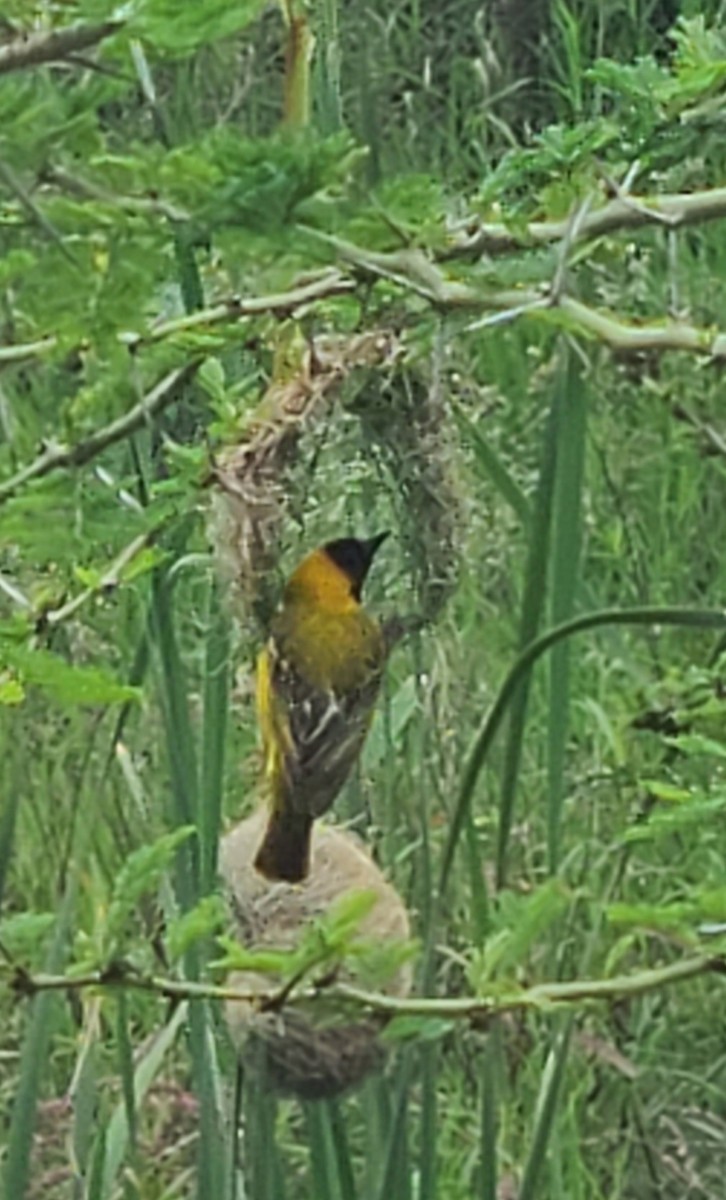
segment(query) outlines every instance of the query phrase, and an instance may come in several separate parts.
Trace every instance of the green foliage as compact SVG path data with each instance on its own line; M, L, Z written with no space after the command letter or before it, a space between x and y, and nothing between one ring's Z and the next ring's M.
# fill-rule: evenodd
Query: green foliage
M172 963L181 960L191 947L197 943L207 939L220 932L226 920L227 915L225 906L221 896L214 894L204 897L191 909L169 922L166 932L165 943Z
M535 890L531 895L519 896L513 893L502 892L500 907L496 921L483 949L474 955L469 970L469 977L473 990L478 994L485 993L494 981L510 982L516 971L524 967L531 952L561 920L571 905L572 899L558 880L551 880Z
M152 843L138 848L127 859L114 882L101 940L102 961L112 960L122 954L130 936L129 924L137 909L140 899L157 888L162 878L169 870L180 847L197 833L193 826L186 826L161 836ZM188 925L183 927L182 936L187 936L189 945L194 939ZM193 922L192 914L187 912L186 917Z
M692 950L723 954L724 899L724 496L722 382L687 355L609 353L555 302L515 320L520 295L565 296L631 320L723 325L726 252L721 224L665 224L483 257L456 253L456 241L484 218L525 239L527 221L566 219L581 202L592 212L612 198L656 208L659 193L723 186L726 35L717 4L690 5L670 32L662 4L385 3L305 6L316 39L313 122L294 136L281 129L285 23L258 0L190 5L142 0L122 8L124 27L84 53L0 76L0 490L0 614L0 894L0 947L16 964L55 972L117 967L204 981L213 967L268 973L272 989L346 974L376 989L415 954L413 943L377 945L359 934L373 897L358 894L303 930L289 950L252 951L229 938L216 880L219 832L247 800L257 773L249 666L258 647L229 623L231 584L214 582L204 521L219 454L255 412L286 342L296 349L287 384L332 341L377 328L400 333L397 374L381 367L299 439L279 565L340 531L394 527L387 572L368 592L374 611L409 613L423 565L411 531L426 513L407 501L408 443L400 437L388 456L359 419L376 388L384 427L424 398L442 410L461 507L457 590L441 619L394 654L357 781L345 802L407 901L422 944L421 988L443 996L516 994L521 985L632 972ZM723 1190L724 1036L714 979L697 978L661 996L580 1012L562 1024L550 1011L517 1012L484 1030L402 1013L384 1031L396 1057L359 1095L304 1111L255 1092L245 1098L245 1135L236 1147L226 1103L234 1067L217 1015L205 1002L169 1011L149 994L37 996L29 1007L2 992L0 1116L9 1130L4 1166L7 1195L162 1196L457 1200L463 1195L630 1200ZM82 462L23 481L22 470L60 446L77 446L129 412L172 370L201 358L196 377L136 429ZM332 262L357 283L352 294L240 319L228 301L281 291ZM113 16L108 0L51 5L10 0L1 39ZM518 663L515 656L543 627L596 612L599 619ZM58 1127L33 1141L34 1116L50 1110ZM71 1097L71 1124L52 1104Z
M144 40L157 54L183 57L191 53L206 43L232 36L244 29L259 16L264 6L261 0L206 0L204 6L187 6L180 8L170 0L142 0L132 18L130 32Z
M0 649L5 665L17 673L17 683L24 694L26 688L37 688L59 705L107 705L141 700L139 689L118 682L102 669L71 665L58 656L35 647L24 647L5 642Z
M379 900L375 892L358 890L346 893L336 900L325 915L302 928L296 945L289 950L247 949L235 938L227 936L218 939L225 953L212 965L220 971L248 971L271 975L282 983L305 980L314 972L318 978L335 975L343 968L352 973L358 982L371 987L380 987L405 963L415 955L416 946L408 941L389 941L385 943L361 936L360 925Z
M51 913L19 912L0 921L0 943L11 958L26 965L37 965L50 931L54 928L56 917Z

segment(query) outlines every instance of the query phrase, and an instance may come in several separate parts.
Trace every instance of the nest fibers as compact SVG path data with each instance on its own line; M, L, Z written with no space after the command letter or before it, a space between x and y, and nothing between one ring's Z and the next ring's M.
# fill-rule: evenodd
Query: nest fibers
M304 433L313 433L330 414L332 402L343 392L347 412L358 418L364 440L387 467L402 539L409 551L418 611L405 617L405 631L435 620L455 587L460 556L461 507L455 482L456 466L448 413L441 384L441 368L434 362L433 379L427 381L422 372L404 365L402 344L392 331L379 329L355 335L319 337L298 354L295 365L274 369L271 383L238 443L228 446L216 462L213 477L216 485L210 531L220 569L228 585L237 616L245 625L252 616L265 633L276 604L276 585L282 525L294 493L294 474Z
M321 338L301 352L294 370L278 369L240 441L227 447L215 464L214 481L217 485L210 530L221 572L229 584L238 616L245 624L251 615L265 632L276 601L273 584L279 554L280 532L292 489L292 473L298 459L301 437L328 413L330 405L344 383L361 368L371 369L393 360L400 350L394 334L379 330L344 338Z
M318 823L313 830L310 872L301 885L267 881L252 865L267 815L259 809L235 827L221 843L220 862L239 939L246 947L284 949L296 946L302 928L325 915L340 897L357 890L375 893L376 903L361 920L356 937L378 945L408 941L410 934L408 914L400 896L386 880L355 835ZM247 1062L260 1075L266 1087L312 1099L329 1098L357 1084L382 1062L383 1053L377 1022L371 1018L324 1019L320 1021L291 1007L264 1012L249 1001L228 1001L226 1015L232 1038ZM249 971L232 973L227 983L245 993L268 993L275 988L270 975ZM405 996L411 983L410 965L400 965L380 989L390 995Z

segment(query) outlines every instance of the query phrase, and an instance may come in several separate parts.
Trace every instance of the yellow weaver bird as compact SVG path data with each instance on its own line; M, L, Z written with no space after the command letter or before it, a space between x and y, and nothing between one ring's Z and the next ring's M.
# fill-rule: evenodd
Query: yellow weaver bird
M367 540L345 538L330 542L306 556L285 585L282 607L272 621L270 639L258 658L257 709L263 747L265 773L270 792L270 812L266 830L255 860L255 867L268 878L297 882L305 878L309 868L310 838L313 820L329 809L346 780L361 751L369 727L387 653L386 639L378 623L365 611L360 602L362 587L376 552L388 535L387 531Z

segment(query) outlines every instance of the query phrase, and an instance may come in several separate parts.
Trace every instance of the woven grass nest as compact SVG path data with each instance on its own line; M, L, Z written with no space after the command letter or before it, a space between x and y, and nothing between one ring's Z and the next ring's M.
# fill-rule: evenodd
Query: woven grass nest
M222 841L220 863L239 940L247 947L285 949L295 945L303 928L351 891L372 891L377 897L376 903L360 923L360 939L381 943L406 941L410 936L409 918L403 900L385 878L357 837L350 832L319 823L313 831L310 873L303 883L295 885L268 881L254 869L253 862L263 831L266 813L261 808L239 823ZM369 1018L323 1023L289 1007L274 1011L260 1011L251 1002L229 1001L226 1008L228 1027L239 1052L268 1088L308 1099L329 1098L360 1083L367 1074L381 1065L384 1054L377 1022ZM270 975L248 971L232 973L227 984L247 993L268 993L271 989ZM380 990L396 996L405 996L411 987L411 970L407 964L399 967Z

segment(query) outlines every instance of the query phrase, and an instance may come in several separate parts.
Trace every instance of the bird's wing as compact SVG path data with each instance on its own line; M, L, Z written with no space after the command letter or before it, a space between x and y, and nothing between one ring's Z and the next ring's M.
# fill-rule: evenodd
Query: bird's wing
M381 669L373 670L363 684L342 694L330 689L314 688L286 659L272 648L270 654L273 703L278 715L278 724L285 727L277 741L284 746L283 761L287 795L294 809L318 817L329 808L343 785L360 751L368 729L373 703L380 683Z

